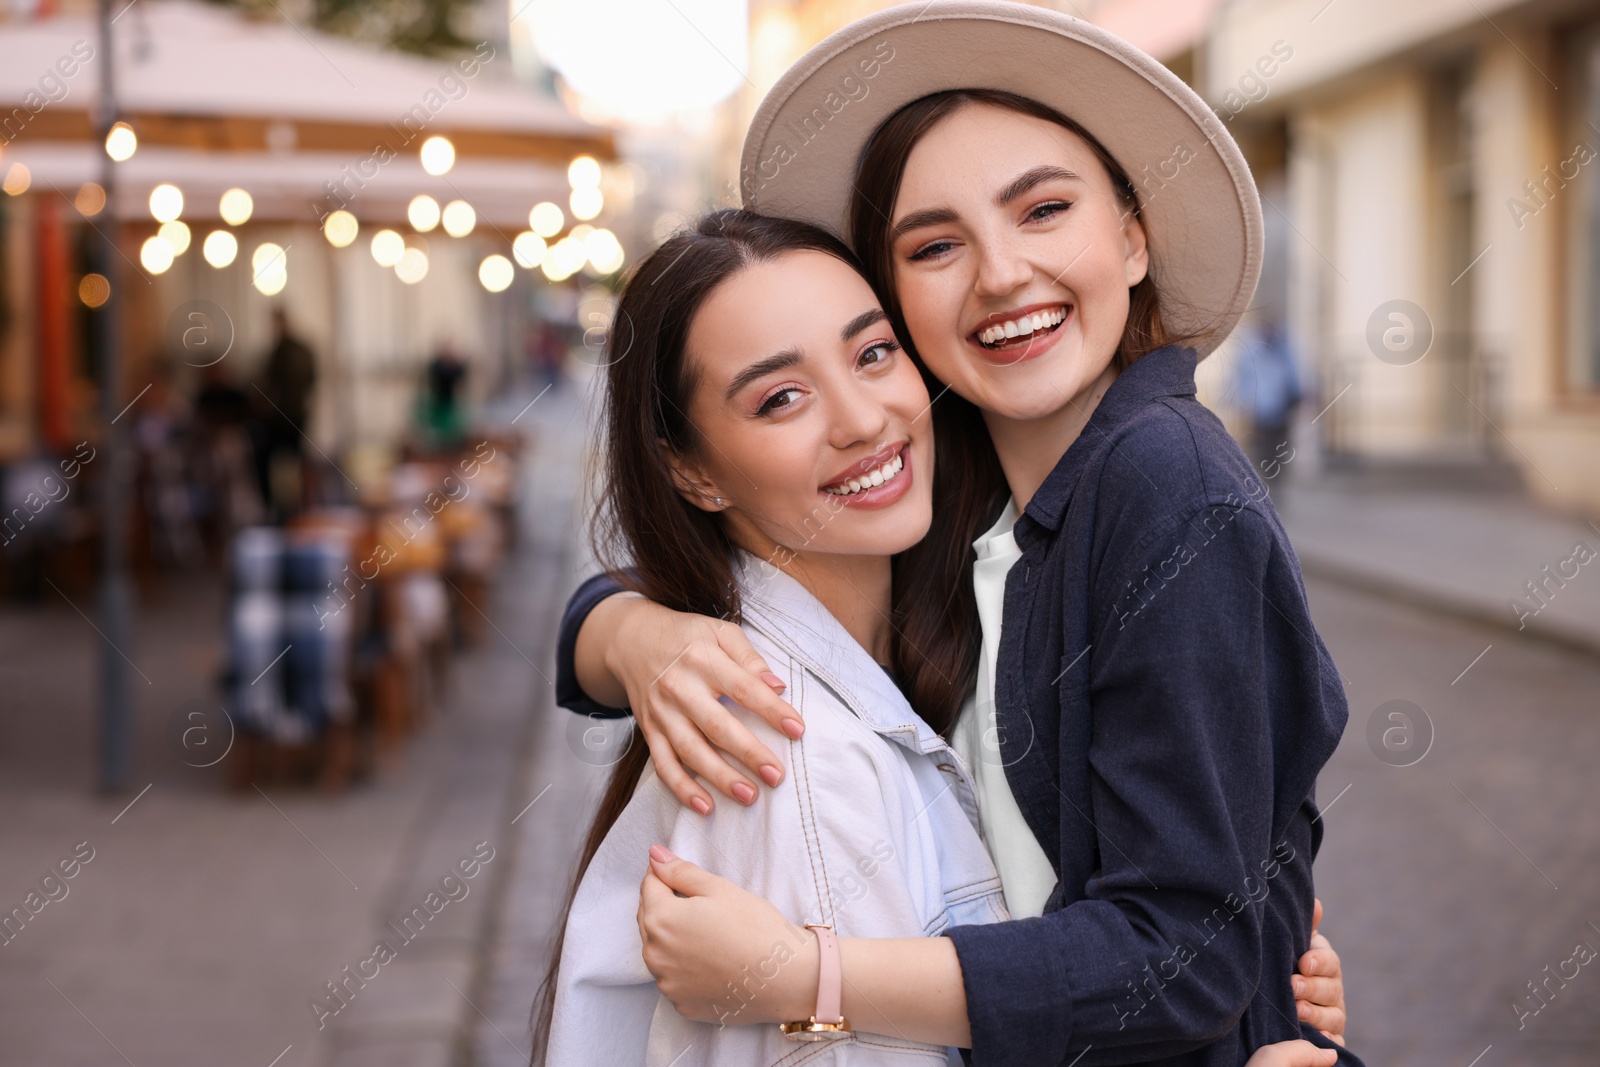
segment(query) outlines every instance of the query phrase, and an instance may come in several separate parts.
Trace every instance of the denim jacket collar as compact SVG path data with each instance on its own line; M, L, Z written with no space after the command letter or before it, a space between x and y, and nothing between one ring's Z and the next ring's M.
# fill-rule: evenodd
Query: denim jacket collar
M808 671L827 684L855 715L880 734L921 755L949 749L945 741L914 710L888 674L803 585L771 563L741 551L735 575L741 597L743 623L784 644Z

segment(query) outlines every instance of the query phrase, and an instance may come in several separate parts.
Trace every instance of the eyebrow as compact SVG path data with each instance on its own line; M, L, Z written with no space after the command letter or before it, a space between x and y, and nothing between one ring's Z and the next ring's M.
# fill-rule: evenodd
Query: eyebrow
M1073 171L1053 165L1040 165L1029 170L1012 181L995 196L995 205L1004 207L1042 183L1053 180L1082 180L1080 175ZM891 244L907 233L920 228L945 224L957 221L959 217L955 211L949 208L933 208L910 213L891 228L888 239Z
M840 340L846 342L876 323L884 321L887 317L884 311L880 308L875 307L854 317L840 330Z
M803 354L797 349L787 349L749 365L735 375L726 390L725 399L730 400L745 387L764 376L796 365L803 362Z
M893 226L888 236L888 240L892 244L905 234L917 229L950 223L958 220L958 215L950 208L937 208L913 212L904 217L901 221Z
M1039 185L1052 180L1082 180L1077 173L1057 166L1045 164L1035 167L1016 178L1000 191L995 198L996 205L1003 207L1020 197Z

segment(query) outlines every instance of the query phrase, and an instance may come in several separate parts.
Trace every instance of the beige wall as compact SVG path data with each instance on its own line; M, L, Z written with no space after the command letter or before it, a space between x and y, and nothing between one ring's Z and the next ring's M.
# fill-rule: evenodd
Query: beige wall
M1425 360L1405 367L1379 361L1367 344L1368 321L1380 305L1399 298L1429 309L1428 244L1425 171L1426 109L1424 86L1414 77L1396 74L1327 105L1296 111L1292 120L1291 203L1299 238L1291 247L1294 331L1321 363L1329 402L1346 383L1352 385L1329 420L1340 427L1345 443L1366 454L1413 456L1426 454L1437 440L1441 417L1439 364Z
M1436 65L1449 56L1471 56L1468 100L1476 135L1470 160L1473 193L1472 254L1483 254L1455 284L1469 289L1467 321L1475 345L1500 357L1502 371L1483 435L1503 457L1520 467L1530 490L1561 506L1600 513L1600 395L1568 389L1562 372L1574 302L1600 298L1581 291L1570 271L1574 241L1586 217L1575 184L1519 224L1507 201L1526 198L1522 185L1571 155L1575 141L1562 107L1578 104L1576 82L1565 96L1553 86L1571 79L1558 54L1561 18L1572 18L1573 5L1425 0L1397 4L1368 0L1336 0L1315 19L1325 0L1241 0L1220 12L1206 46L1201 78L1209 99L1218 104L1243 71L1276 40L1289 41L1296 54L1269 79L1266 98L1250 105L1245 121L1286 120L1290 129L1289 200L1298 237L1291 247L1291 322L1306 350L1340 354L1336 380L1356 383L1347 398L1359 400L1334 418L1360 453L1375 456L1413 456L1439 450L1445 435L1445 406L1454 400L1442 360L1396 368L1364 355L1366 320L1378 303L1398 297L1419 303L1447 330L1451 280L1444 258L1437 160L1430 157L1430 87ZM1600 132L1586 138L1599 151Z

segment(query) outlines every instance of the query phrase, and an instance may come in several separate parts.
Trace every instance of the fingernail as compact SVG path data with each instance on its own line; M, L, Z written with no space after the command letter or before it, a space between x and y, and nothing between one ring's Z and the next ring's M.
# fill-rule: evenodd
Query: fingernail
M664 847L659 845L652 845L648 851L653 861L661 863L668 863L673 862L676 858L671 852Z
M1293 992L1298 996L1304 993L1305 987L1304 980L1298 977L1292 977L1291 982Z
M786 689L786 685L780 678L770 671L765 671L760 675L763 681L776 691L780 692Z
M736 783L732 787L732 791L735 797L742 803L746 805L752 804L756 798L756 794L753 788L748 783L741 781Z
M703 816L709 815L711 811L711 806L704 798L696 796L691 799L690 804L693 809Z
M781 720L781 726L784 732L792 739L799 740L804 732L804 725L800 720L790 717L786 717Z
M1307 1005L1302 1003L1297 1005L1298 1014L1300 1018L1308 1018L1310 1014L1310 1007Z
M781 771L778 767L769 764L761 766L759 773L762 778L769 786L774 787L778 786L782 777Z

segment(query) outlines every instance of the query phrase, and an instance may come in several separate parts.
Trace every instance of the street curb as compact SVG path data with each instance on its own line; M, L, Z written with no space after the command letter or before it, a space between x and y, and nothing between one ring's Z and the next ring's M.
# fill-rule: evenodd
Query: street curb
M1491 604L1482 599L1450 593L1393 575L1355 566L1318 554L1314 548L1309 553L1297 545L1296 550L1304 575L1398 603L1489 627L1600 661L1600 632L1590 633L1553 621L1543 621L1537 616L1528 619L1522 628L1511 625L1506 606Z

